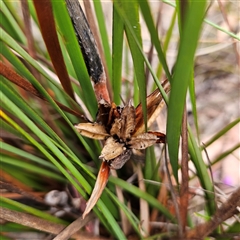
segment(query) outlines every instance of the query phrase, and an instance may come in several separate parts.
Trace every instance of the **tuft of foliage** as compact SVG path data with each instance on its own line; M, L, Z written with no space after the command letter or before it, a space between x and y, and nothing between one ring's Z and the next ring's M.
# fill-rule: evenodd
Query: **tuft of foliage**
M114 237L118 239L126 239L131 237L149 239L177 238L184 239L210 236L227 240L238 234L239 222L234 220L229 224L227 220L240 213L236 210L240 203L240 188L227 197L215 182L215 173L220 165L224 166L224 161L230 158L235 159L240 146L239 141L233 140L228 147L218 154L208 156L208 151L222 139L226 140L230 133L239 126L240 117L234 111L230 113L212 131L207 132L204 119L217 118L217 114L211 116L211 101L207 92L214 94L215 82L221 86L223 76L230 79L226 84L230 84L235 92L240 83L236 81L239 55L236 45L240 39L230 17L227 13L234 10L234 3L210 4L206 1L176 1L176 5L171 1L153 2L145 0L135 0L131 1L117 0L113 2L93 1L92 5L85 2L84 6L88 21L96 41L106 74L107 88L110 97L117 105L121 105L122 98L125 102L132 98L135 106L141 101L145 126L148 126L146 96L158 87L165 101L165 106L156 118L154 128L166 133L167 142L166 146L157 145L146 150L144 161L140 160L131 160L120 170L112 172L107 186L93 210L94 214L79 222L77 228L69 229L68 235L74 238L87 237L93 239L97 232L100 237ZM10 1L1 1L0 68L1 79L0 83L1 171L1 218L7 221L2 227L1 238L11 238L15 232L29 236L37 231L39 237L43 238L50 234L55 236L73 221L81 216L94 186L98 170L101 164L99 157L102 146L100 142L83 137L77 133L74 124L88 120L94 121L97 113L97 90L94 86L77 38L64 0L52 1ZM237 94L227 91L222 93L224 106L233 106L239 100ZM61 196L67 196L67 201L53 205L53 197L49 202L45 199L53 190ZM168 97L160 83L167 78L170 82L171 92ZM214 61L225 62L224 54L228 54L229 65L215 66ZM218 43L207 43L219 34ZM229 198L220 205L220 197ZM175 54L173 61L169 53L174 50ZM221 13L223 19L214 20ZM92 228L94 224L98 226L98 232ZM212 63L207 66L204 59ZM206 111L198 104L206 106ZM55 239L67 239L61 236ZM203 223L199 224L199 218Z

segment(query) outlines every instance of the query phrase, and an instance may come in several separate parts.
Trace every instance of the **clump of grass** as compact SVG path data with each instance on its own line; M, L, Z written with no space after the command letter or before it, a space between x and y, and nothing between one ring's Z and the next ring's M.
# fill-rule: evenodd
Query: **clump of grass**
M167 145L149 148L146 152L144 162L129 161L121 170L113 171L108 184L94 209L95 215L90 215L84 220L78 218L76 227L68 229L68 237L82 226L82 231L73 237L91 237L95 234L94 229L83 228L88 221L100 220L98 227L101 236L125 239L132 235L138 238L159 239L165 236L184 239L210 236L223 239L236 235L239 228L239 221L234 221L223 228L227 220L238 214L236 207L240 205L239 188L226 197L216 186L217 165L223 165L225 159L235 155L235 151L239 149L239 141L235 142L222 152L212 157L209 151L211 147L230 134L239 124L239 116L233 112L224 118L223 124L214 125L214 130L206 140L208 134L204 119L218 118L217 104L214 109L207 92L213 94L229 87L221 96L226 100L220 104L234 108L238 97L232 93L232 98L226 98L226 93L232 89L237 89L237 61L239 54L235 46L239 40L232 18L237 16L228 13L233 7L234 3L221 3L208 5L207 1L185 3L177 2L176 7L172 2L164 1L159 4L143 1L124 2L104 3L94 1L93 6L85 5L89 24L93 32L99 34L99 40L95 34L101 60L105 69L106 81L104 92L117 104L121 104L121 95L126 100L133 97L135 106L141 101L145 125L147 121L146 97L155 87L159 88L165 100L166 108L156 120L156 128L162 127L161 123L166 121ZM97 109L97 100L102 94L97 85L85 64L87 59L81 51L66 5L65 1L51 1L39 4L35 1L10 2L3 0L1 11L1 33L0 37L1 71L1 185L4 190L1 197L1 218L6 220L1 237L8 237L13 232L31 232L35 229L51 234L56 235L71 222L81 216L85 202L91 194L101 162L98 158L102 148L99 142L82 137L75 131L74 124L88 119L95 120ZM69 201L57 206L58 211L70 207L71 211L59 217L46 212L51 209L44 201L47 191L56 190L67 191ZM171 85L171 92L168 97L160 83L167 77ZM232 65L215 66L215 60L222 64L225 53ZM112 29L106 24L104 11L106 7L112 14L108 21ZM26 223L29 221L46 227L40 229ZM224 43L225 38L231 41L226 52ZM170 54L173 49L177 53L172 63ZM218 195L224 196L228 201L219 202ZM228 80L226 88L223 83L224 75ZM154 11L157 6L160 16L155 16ZM46 211L42 211L33 202L41 205ZM77 205L73 204L75 198L82 202ZM198 198L198 190L203 190ZM223 19L217 19L220 13ZM204 223L198 224L199 218ZM209 61L208 67L204 60ZM219 39L212 38L219 35Z

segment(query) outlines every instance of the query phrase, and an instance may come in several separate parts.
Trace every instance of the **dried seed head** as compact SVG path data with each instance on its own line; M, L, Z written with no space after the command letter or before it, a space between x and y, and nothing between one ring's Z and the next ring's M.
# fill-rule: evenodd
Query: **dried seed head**
M125 149L122 153L122 154L112 160L109 165L111 167L109 168L116 169L121 169L126 162L130 159L132 154L132 150L130 149Z
M106 141L101 153L102 154L98 157L101 159L103 159L107 161L111 160L121 155L125 148L124 149L124 144L118 142L117 143L113 137L109 137Z

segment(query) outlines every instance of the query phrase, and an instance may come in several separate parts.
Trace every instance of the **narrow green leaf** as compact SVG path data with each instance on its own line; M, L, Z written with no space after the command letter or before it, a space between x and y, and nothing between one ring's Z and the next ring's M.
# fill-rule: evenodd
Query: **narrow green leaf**
M109 181L125 190L126 191L131 193L135 196L139 198L141 198L145 200L151 205L155 208L157 209L169 219L173 222L177 221L176 220L169 212L165 207L160 204L158 200L146 192L145 192L141 190L137 187L124 181L124 180L110 176Z
M12 165L16 167L17 167L22 170L26 169L34 174L40 175L52 178L57 180L64 181L64 180L61 176L57 174L52 171L41 168L41 171L39 171L39 166L34 165L20 160L11 156L12 157L2 154L0 154L1 162L3 164Z
M144 63L144 59L138 47L135 43L134 37L132 35L131 31L128 26L129 25L125 25L125 29L127 38L133 61L135 74L138 84L139 90L137 89L134 91L139 91L144 117L145 128L147 128L146 102L146 83L145 76ZM124 2L126 1L121 2L121 6L118 2L114 2L115 6L116 6L116 10L121 9L122 9L124 16L129 22L129 24L132 28L136 38L142 49L142 45L141 32L139 21L139 17L138 4L136 0L129 2Z
M159 39L157 30L155 26L149 4L146 0L138 0L144 19L146 23L151 37L151 41L154 45L158 54L158 57L166 74L169 81L171 82L172 77L168 68L164 53L162 49L161 44Z
M114 102L118 105L120 104L121 84L122 86L122 63L123 43L123 35L124 25L118 13L113 6L113 26L112 47L112 69L112 82L114 98Z
M20 149L10 145L4 142L1 142L1 149L17 155L21 157L23 157L43 166L51 169L55 171L59 171L58 170L54 165L49 162L45 161L45 160L38 157L32 154Z
M35 209L37 208L30 207L19 202L12 200L11 199L0 196L0 202L1 202L7 203L13 206L18 208L19 209L35 216L37 216L44 219L48 220L52 222L64 224L64 225L68 224L67 222L56 217L52 216L47 213L44 212L40 210Z
M228 31L228 30L223 28L209 20L205 19L204 18L204 22L205 22L210 25L219 30L236 39L240 41L240 37L232 32ZM165 3L169 4L171 6L176 7L175 3L173 1L165 0L161 0Z
M95 116L97 109L97 104L95 96L89 76L87 70L79 45L77 41L75 33L67 10L65 1L61 0L62 1L56 1L52 0L52 4L61 35L63 38L69 55L75 71L82 88L83 92L84 101L90 112L92 116Z
M221 137L226 133L232 128L237 125L240 121L240 118L238 118L232 122L225 127L216 134L209 140L205 143L204 142L204 146L202 148L210 146L211 144Z
M198 121L197 111L196 100L195 87L194 74L193 72L189 83L189 91L191 102L192 109L192 113L194 118L195 127L197 135L198 143L200 146L200 141L199 136L200 136L199 132Z
M16 38L17 35L17 39L23 44L26 44L26 38L22 30L19 25L13 17L6 5L4 1L1 1L1 12L0 14L3 14L4 16L8 21L11 27L11 31L12 30L15 32L13 33ZM6 31L8 31L10 30L5 28ZM2 24L2 17L1 19L1 26Z
M182 116L185 103L186 99L186 94L194 63L194 55L197 47L198 39L200 32L201 26L205 12L206 1L198 1L196 2L192 2L191 6L187 12L185 24L182 33L179 46L179 50L176 63L174 69L174 73L172 82L171 86L171 90L168 109L167 126L167 135L168 149L171 163L173 170L174 176L178 182L178 157L179 141L180 137Z
M203 160L201 153L200 148L197 144L190 128L189 126L188 128L189 137L188 139L189 153L191 157L192 162L193 162L197 172L197 175L201 183L201 186L206 190L205 193L207 201L206 203L207 205L207 210L210 216L211 215L215 212L216 205L215 207L213 184L211 180L205 163Z
M95 12L97 18L97 22L99 27L99 30L104 51L104 55L108 69L107 70L111 79L112 76L112 60L110 48L109 42L109 38L107 33L105 17L102 9L102 5L101 1L93 1Z
M124 12L121 8L115 1L114 4L115 2L114 6L119 15L124 23L128 28L135 42L135 44L138 48L141 53L142 57L143 57L146 64L150 71L155 82L155 83L159 89L162 95L164 100L165 100L166 104L168 104L168 97L160 83L159 80L152 67L148 60L143 51L142 46L137 37L133 28L133 27L126 16Z
M240 148L240 143L235 144L232 148L231 148L226 151L225 151L219 155L214 159L213 158L212 165L218 162L231 154L236 150L239 148Z

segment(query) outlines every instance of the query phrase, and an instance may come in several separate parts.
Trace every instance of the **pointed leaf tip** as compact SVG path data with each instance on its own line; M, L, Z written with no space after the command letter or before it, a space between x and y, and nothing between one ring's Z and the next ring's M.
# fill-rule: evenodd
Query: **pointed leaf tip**
M105 161L103 161L99 170L99 171L95 185L92 193L91 196L86 205L86 208L82 216L83 220L87 214L91 211L97 202L101 195L108 181L110 170L110 168L107 162Z

